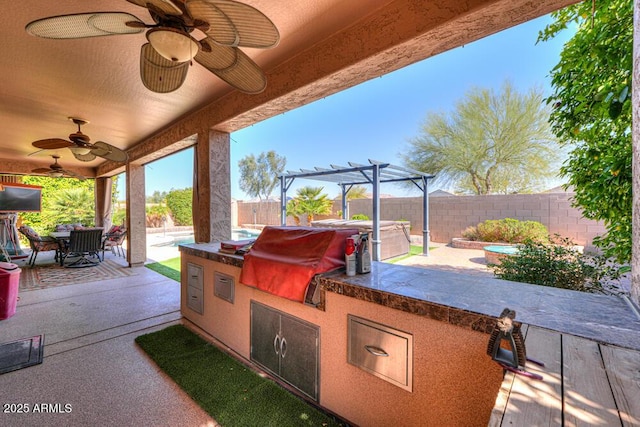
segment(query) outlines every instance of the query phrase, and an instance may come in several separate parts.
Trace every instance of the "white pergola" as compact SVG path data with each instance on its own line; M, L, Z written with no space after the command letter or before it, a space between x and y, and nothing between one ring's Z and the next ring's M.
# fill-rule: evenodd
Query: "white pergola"
M369 159L369 165L360 164L349 162L349 166L330 165L330 168L324 168L316 167L312 170L302 169L298 172L293 170L279 176L281 189L281 224L286 226L286 206L287 202L286 193L296 178L303 178L336 183L341 187L342 218L347 220L348 216L347 194L354 185L372 184L372 219L373 223L372 238L372 257L374 261L380 261L380 195L379 188L381 183L394 182L411 182L419 188L423 194L423 254L429 256L429 230L428 207L428 181L436 176L407 168L396 166L390 164Z

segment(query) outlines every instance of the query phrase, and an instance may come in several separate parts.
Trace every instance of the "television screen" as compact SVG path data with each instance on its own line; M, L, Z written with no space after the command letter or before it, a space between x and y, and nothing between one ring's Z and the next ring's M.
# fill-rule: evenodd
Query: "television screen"
M13 184L1 183L4 190L0 190L0 212L39 212L41 209L41 187L21 184Z

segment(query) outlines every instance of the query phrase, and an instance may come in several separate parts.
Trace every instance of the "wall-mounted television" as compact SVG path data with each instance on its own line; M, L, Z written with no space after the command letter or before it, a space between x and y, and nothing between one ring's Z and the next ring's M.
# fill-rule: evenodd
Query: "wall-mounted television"
M37 212L41 211L41 187L22 184L8 183L0 183L0 212Z

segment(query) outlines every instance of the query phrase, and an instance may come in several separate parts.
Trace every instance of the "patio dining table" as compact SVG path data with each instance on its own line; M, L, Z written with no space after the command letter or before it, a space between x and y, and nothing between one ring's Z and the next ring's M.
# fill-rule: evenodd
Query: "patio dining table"
M58 243L59 249L58 249L60 265L63 266L63 262L62 253L64 247L68 242L70 238L70 231L57 231L55 232L49 232L49 236L55 239Z
M49 236L54 238L57 240L68 240L70 237L70 231L56 231L58 232L53 232L49 233Z

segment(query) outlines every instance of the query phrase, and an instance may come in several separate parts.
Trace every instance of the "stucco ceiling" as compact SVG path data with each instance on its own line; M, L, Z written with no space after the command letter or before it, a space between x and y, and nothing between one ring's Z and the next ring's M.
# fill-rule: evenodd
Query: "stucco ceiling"
M147 10L123 0L45 2L34 0L5 2L0 27L2 50L0 64L0 173L27 173L31 168L51 163L50 154L61 154L60 163L91 177L103 160L98 159L88 163L79 162L65 149L36 153L30 142L46 138L65 138L76 129L69 116L81 117L91 122L82 129L95 141L102 140L125 150L140 146L177 127L193 125L189 118L201 115L198 123L227 132L232 131L427 57L547 13L572 2L565 0L526 1L522 0L489 1L485 0L394 0L244 0L268 16L280 31L281 42L269 50L243 49L268 74L267 90L259 95L240 94L194 61L182 88L167 94L154 93L144 87L139 76L139 50L146 41L144 33L71 40L49 40L28 35L24 29L27 22L54 15L98 11L127 11L147 23L153 23ZM191 133L189 129L172 134L183 138ZM102 174L115 170L116 166L102 166Z

